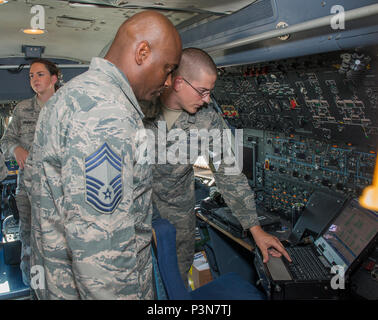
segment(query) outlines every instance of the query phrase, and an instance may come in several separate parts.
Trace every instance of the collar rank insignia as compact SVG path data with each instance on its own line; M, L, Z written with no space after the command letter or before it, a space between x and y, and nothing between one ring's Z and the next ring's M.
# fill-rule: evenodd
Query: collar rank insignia
M86 188L85 201L99 212L111 214L117 207L122 197L123 190L122 179L122 158L109 147L107 143L104 143L97 151L85 158L86 182Z

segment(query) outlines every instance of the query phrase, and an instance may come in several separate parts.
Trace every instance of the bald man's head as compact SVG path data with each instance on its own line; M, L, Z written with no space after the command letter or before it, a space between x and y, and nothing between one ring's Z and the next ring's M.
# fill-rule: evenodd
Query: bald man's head
M170 85L171 78L171 72L178 66L181 55L181 40L179 35L173 24L163 15L155 11L144 11L133 16L127 20L121 25L109 50L105 57L122 71L126 76L137 98L141 100L150 100L161 93L164 87Z

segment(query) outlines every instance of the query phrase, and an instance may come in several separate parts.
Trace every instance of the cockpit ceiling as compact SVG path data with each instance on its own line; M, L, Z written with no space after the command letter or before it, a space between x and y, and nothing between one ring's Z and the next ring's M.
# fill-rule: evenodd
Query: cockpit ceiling
M84 0L74 1L52 0L9 0L8 3L0 5L0 21L1 33L0 58L24 56L21 49L22 45L45 46L43 57L63 58L85 62L89 62L92 57L100 54L103 49L113 38L119 26L126 19L136 13L148 9L157 10L167 16L180 31L195 25L213 20L221 16L230 14L254 2L255 0L161 0L152 1L94 0L90 1ZM22 29L30 28L33 15L31 8L36 5L42 5L45 12L45 28L47 32L42 35L27 35L23 33Z
M254 0L235 1L225 0L162 0L148 1L144 0L136 1L112 0L80 0L76 1L63 1L65 2L69 2L73 4L93 4L123 8L150 8L174 11L201 12L225 14L229 14L238 10L256 1Z

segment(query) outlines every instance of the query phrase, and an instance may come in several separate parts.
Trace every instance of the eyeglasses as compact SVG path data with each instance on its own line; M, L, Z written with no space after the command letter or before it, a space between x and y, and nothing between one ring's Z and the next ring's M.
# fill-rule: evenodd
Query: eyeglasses
M206 90L201 91L196 88L188 81L184 78L182 77L183 80L198 93L201 97L201 98L205 98L210 95L211 91L211 90L204 89Z

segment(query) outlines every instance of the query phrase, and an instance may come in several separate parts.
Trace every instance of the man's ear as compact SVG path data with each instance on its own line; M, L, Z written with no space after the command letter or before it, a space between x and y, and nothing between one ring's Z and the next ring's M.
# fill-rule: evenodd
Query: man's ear
M176 91L180 91L184 83L184 82L181 76L176 76L178 77L174 77L172 85L172 88Z
M135 60L138 65L140 65L148 58L151 53L151 49L149 44L148 41L144 40L137 45L135 52Z

